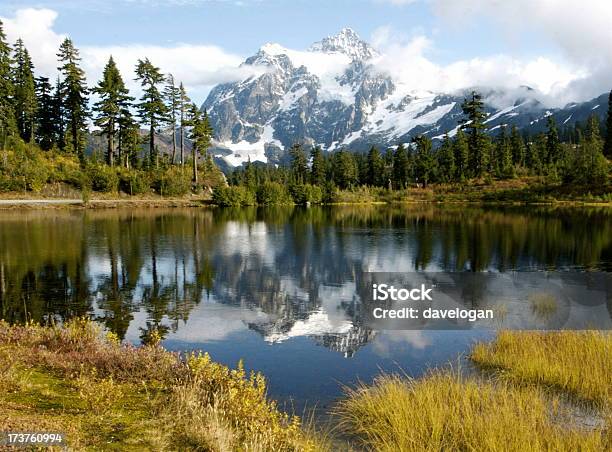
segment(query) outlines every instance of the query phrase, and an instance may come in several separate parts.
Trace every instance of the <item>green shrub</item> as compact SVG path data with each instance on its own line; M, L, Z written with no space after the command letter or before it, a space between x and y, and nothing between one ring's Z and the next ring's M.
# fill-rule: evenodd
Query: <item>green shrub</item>
M125 193L131 195L143 194L149 192L151 188L150 185L150 180L146 172L139 170L125 170L121 172L119 184L120 190Z
M294 203L287 189L279 183L273 182L265 182L257 189L257 203L261 205L291 204Z
M255 205L256 201L254 194L244 186L218 186L213 190L212 199L215 204L222 207L234 207Z
M181 196L190 192L192 187L191 178L189 171L185 171L180 168L175 167L171 167L165 170L161 170L156 173L154 177L153 187L157 193L163 196Z
M91 181L91 187L94 191L103 192L113 192L117 191L119 183L119 178L115 169L101 164L96 164L88 167L87 170L87 174Z
M320 186L316 186L309 184L299 184L290 186L290 193L294 203L302 205L307 203L318 204L322 202L323 196L323 191Z

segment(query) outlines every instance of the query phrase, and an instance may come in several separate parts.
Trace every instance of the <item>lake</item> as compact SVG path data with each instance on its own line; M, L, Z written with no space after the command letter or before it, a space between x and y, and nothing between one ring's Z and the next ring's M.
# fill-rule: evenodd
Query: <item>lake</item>
M612 209L588 208L516 207L494 208L396 205L293 208L94 210L21 210L0 212L0 316L9 322L62 320L73 316L90 315L124 340L135 343L146 341L153 331L161 332L165 348L178 351L202 350L210 353L214 360L233 366L242 358L246 368L261 371L269 378L269 395L300 412L306 406L328 407L342 392L342 385L371 381L378 373L400 371L416 377L429 368L456 361L477 340L489 340L495 334L491 328L377 329L368 320L358 294L363 272L399 272L423 274L518 274L528 272L574 276L598 274L609 275L612 270ZM607 298L594 315L608 324L611 318L610 285L607 278L608 291L586 286Z

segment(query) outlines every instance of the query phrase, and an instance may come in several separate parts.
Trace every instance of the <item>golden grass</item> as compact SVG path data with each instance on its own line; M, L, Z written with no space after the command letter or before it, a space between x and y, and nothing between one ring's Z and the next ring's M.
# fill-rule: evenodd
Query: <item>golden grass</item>
M330 450L326 442L303 429L300 418L283 413L266 397L266 380L259 374L246 375L241 365L233 370L211 361L207 355L193 355L184 360L156 345L140 347L121 346L113 335L106 335L92 322L76 319L64 325L47 328L35 325L13 326L0 322L0 431L58 431L66 433L69 447L76 450L156 450L257 451L309 451Z
M512 387L504 383L496 384L461 378L457 372L434 372L421 379L413 380L392 376L380 377L371 387L363 386L348 391L347 398L340 402L336 412L341 420L340 427L346 434L356 436L367 449L379 451L431 451L450 450L477 451L602 451L611 445L602 430L587 431L569 428L554 421L565 416L563 405L555 399L551 402L535 387Z
M471 360L483 369L493 371L497 375L516 384L534 384L554 391L566 393L578 400L590 403L607 410L612 409L612 334L596 331L530 332L520 332L502 331L492 343L479 343L473 349L470 356Z

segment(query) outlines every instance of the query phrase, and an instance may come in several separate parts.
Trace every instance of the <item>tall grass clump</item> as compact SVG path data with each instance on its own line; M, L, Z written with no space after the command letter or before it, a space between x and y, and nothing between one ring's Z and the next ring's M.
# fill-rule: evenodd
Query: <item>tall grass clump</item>
M345 434L358 438L366 449L380 451L524 451L596 451L605 450L607 445L605 435L601 430L587 431L568 428L555 422L555 418L564 414L559 403L550 404L538 389L531 387L513 388L502 383L496 384L462 378L457 372L432 372L418 381L397 376L382 376L371 386L362 385L348 391L347 398L339 403L335 413L341 418L340 427Z
M480 343L475 345L470 356L471 360L483 369L487 369L495 372L504 378L519 383L536 384L552 390L567 393L577 399L603 407L612 408L612 334L607 332L593 331L527 332L501 331L492 343Z

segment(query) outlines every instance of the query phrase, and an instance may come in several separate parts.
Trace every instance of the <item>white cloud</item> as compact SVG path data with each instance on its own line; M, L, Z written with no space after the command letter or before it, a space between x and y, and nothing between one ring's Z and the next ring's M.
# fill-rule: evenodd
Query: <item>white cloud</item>
M193 101L202 102L211 87L218 83L239 80L252 75L261 73L264 69L249 67L239 67L244 57L224 51L222 48L212 45L177 44L172 46L159 46L135 44L108 46L80 46L75 42L81 53L83 67L86 72L90 87L99 80L110 55L114 57L128 86L138 94L138 86L134 80L134 69L138 59L148 58L164 72L172 72L177 81L183 81ZM30 53L37 73L55 78L57 74L57 50L66 35L54 31L54 24L58 15L54 10L28 8L18 10L13 18L2 18L8 41L13 42L21 36Z
M373 62L377 68L390 74L403 91L428 91L449 93L475 86L496 88L513 89L525 84L539 91L541 100L549 104L559 105L566 102L565 92L572 83L582 80L588 75L586 71L574 65L556 61L546 57L538 57L530 59L519 59L501 54L464 60L458 60L446 65L438 65L426 56L434 47L434 42L422 35L409 37L388 27L383 27L373 32L372 41L381 52L381 56Z

